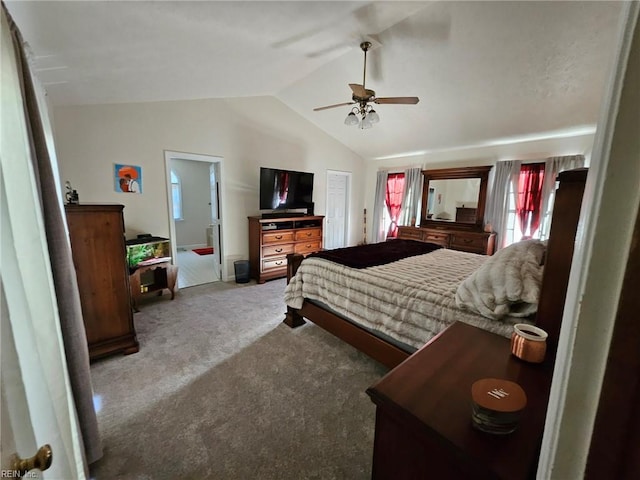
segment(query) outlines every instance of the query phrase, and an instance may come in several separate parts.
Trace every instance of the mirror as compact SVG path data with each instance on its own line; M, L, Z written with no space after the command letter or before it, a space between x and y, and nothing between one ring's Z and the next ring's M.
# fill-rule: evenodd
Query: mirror
M480 183L480 178L472 178L468 179L458 179L436 180L430 181L427 218L434 220L447 221L453 221L467 223L475 223L475 219L477 211Z
M488 176L491 166L430 170L423 170L424 180L422 202L422 217L421 226L437 227L438 226L456 227L468 229L483 229L484 213Z

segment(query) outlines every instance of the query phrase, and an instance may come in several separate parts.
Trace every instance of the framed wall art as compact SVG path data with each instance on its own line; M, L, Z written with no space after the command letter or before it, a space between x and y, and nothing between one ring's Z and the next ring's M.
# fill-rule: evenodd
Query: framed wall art
M142 170L140 166L120 164L115 164L115 188L116 192L125 193L142 194Z

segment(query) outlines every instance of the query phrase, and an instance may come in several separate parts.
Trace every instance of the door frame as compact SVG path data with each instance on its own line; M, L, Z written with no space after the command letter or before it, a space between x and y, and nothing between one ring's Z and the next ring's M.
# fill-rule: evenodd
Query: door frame
M188 160L218 164L219 168L219 176L218 181L219 189L219 210L220 236L219 240L220 246L220 260L221 280L227 279L227 272L226 263L224 260L224 243L223 239L224 233L224 200L225 196L223 179L224 177L224 168L223 157L203 154L198 154L166 150L164 151L165 163L165 172L167 192L167 218L169 225L170 238L172 255L174 262L177 261L177 248L175 222L173 218L173 199L171 181L171 160Z
M326 185L325 196L326 200L325 213L325 217L328 218L329 214L328 208L329 188L329 174L338 175L347 177L347 191L345 197L344 235L344 245L348 246L350 218L352 182L352 172L328 169L326 171ZM325 238L323 238L323 246L325 243L327 230L323 229Z

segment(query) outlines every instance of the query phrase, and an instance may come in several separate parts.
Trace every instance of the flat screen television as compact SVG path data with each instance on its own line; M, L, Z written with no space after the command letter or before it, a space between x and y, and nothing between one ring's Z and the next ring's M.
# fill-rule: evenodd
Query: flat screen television
M268 210L306 208L310 206L312 202L313 186L313 173L302 172L261 167L260 172L260 210Z

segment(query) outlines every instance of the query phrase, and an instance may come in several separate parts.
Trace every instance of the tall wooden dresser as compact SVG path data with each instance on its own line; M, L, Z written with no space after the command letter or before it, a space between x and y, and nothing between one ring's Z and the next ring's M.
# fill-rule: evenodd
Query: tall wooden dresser
M65 209L68 225L73 259L76 271L85 328L91 360L117 352L128 354L137 352L139 347L134 326L129 284L129 276L126 261L123 212L124 205L85 205L66 205Z
M324 216L303 216L293 217L263 218L259 216L250 216L249 221L249 251L251 275L259 283L263 283L267 280L287 276L287 262L286 255L292 253L299 253L304 255L321 250L323 235L323 222Z

